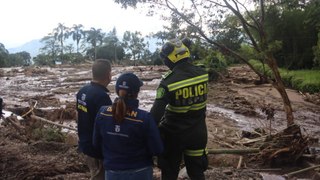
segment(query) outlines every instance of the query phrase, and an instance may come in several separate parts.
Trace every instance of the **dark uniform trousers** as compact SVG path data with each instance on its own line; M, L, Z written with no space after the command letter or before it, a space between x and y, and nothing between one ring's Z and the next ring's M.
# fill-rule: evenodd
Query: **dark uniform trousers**
M183 158L187 170L188 176L193 180L205 180L204 173L208 166L207 152L206 148L207 140L207 131L205 123L200 123L196 126L198 126L178 134L168 132L160 126L160 132L164 142L164 146L165 150L158 158L158 166L160 167L162 176L162 180L176 180L178 176L180 168L180 165Z

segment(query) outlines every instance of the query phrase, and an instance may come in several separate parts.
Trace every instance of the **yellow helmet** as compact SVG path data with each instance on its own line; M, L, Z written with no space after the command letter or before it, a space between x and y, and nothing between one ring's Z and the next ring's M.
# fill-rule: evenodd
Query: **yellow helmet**
M175 63L182 59L189 58L190 56L190 52L188 47L179 39L172 39L164 44L160 52L160 56L163 58L167 58L166 57L173 63Z

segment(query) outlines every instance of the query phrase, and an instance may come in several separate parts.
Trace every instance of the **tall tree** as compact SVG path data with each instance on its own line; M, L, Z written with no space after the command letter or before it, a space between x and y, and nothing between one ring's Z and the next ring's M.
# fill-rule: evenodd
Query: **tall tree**
M23 51L15 53L19 56L20 56L20 57L22 61L22 65L30 65L31 63L31 57L30 53L29 53L25 51Z
M83 25L81 24L77 24L79 25L74 24L71 31L70 32L71 36L72 34L72 38L76 43L76 50L78 54L79 52L79 45L81 41L81 40L84 36L84 32L85 33L83 29Z
M101 45L103 41L105 35L106 34L102 32L102 29L96 29L92 27L90 30L86 31L87 36L86 37L86 41L91 44L93 50L94 56L93 55L93 60L95 60L97 56L97 47Z
M118 56L118 52L122 53L121 52L121 48L122 50L124 49L120 46L121 44L117 36L117 31L115 27L111 31L107 33L103 41L104 41L105 46L107 46L113 50L111 51L110 49L110 55L111 55L109 59L114 61L115 62L117 61L119 57Z
M51 61L54 62L56 60L59 50L60 52L60 47L57 40L56 41L56 36L49 34L41 39L41 42L45 44L44 45L41 49L40 47L40 52L51 57Z
M310 1L295 1L275 2L269 5L266 9L265 28L268 35L268 40L276 40L280 41L282 45L280 51L274 55L278 61L278 65L281 67L285 67L289 69L308 69L312 68L313 64L314 55L312 52L312 47L316 45L317 41L318 25L316 24L320 24L320 19L316 17L320 17L320 2L312 0Z
M69 28L64 25L65 24L59 23L57 27L53 29L53 34L56 40L58 40L60 44L60 55L62 61L63 56L64 44L64 40L68 38L69 36Z
M144 43L144 39L142 36L141 32L136 31L134 32L126 31L123 36L123 46L125 49L129 59L132 58L134 62L134 65L136 65L136 60L140 60L142 57L143 53L146 48L147 45L148 44Z

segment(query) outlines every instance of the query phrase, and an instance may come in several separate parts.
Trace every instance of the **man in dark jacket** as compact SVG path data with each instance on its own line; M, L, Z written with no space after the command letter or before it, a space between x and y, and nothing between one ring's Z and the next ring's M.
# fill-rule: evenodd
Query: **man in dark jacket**
M200 180L204 179L204 172L208 166L206 145L207 143L207 129L205 120L206 116L206 106L208 87L208 75L205 70L192 64L189 59L190 55L189 47L192 42L188 39L174 39L164 44L159 55L163 58L165 64L172 70L164 76L157 90L156 99L151 110L151 112L159 125L160 132L164 142L164 153L158 157L158 164L161 169L163 180L176 180L179 172L179 168L183 157L189 177L194 180Z
M109 105L113 104L109 96L109 90L105 87L110 83L111 79L111 65L107 60L99 59L94 62L92 69L92 81L84 86L80 89L76 96L77 100L76 106L78 114L78 127L79 147L79 151L85 155L85 160L90 170L92 180L104 179L104 171L102 163L102 154L101 149L95 149L92 142L95 117L101 106Z

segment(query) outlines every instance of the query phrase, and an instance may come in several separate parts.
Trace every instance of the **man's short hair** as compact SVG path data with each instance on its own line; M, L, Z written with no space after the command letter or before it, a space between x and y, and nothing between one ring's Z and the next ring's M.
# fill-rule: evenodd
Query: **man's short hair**
M92 75L94 80L104 80L106 77L106 73L110 73L111 71L111 65L109 61L105 59L97 59L92 66Z

